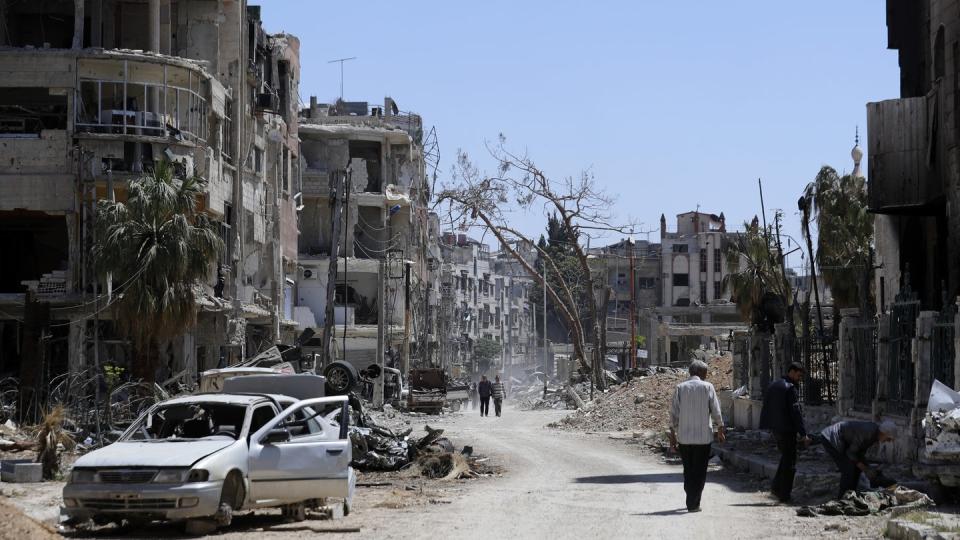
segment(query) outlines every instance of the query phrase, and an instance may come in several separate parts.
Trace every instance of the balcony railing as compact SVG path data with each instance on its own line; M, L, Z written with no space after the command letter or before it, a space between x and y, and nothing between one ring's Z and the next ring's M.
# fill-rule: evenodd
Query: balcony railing
M98 61L109 62L109 67L122 66L121 78L98 78L81 76L77 90L75 125L78 132L106 133L163 137L171 135L195 142L202 142L207 139L208 127L208 114L207 101L202 94L205 90L206 83L201 76L183 68L151 65L146 66L127 60ZM90 68L89 72L104 71Z

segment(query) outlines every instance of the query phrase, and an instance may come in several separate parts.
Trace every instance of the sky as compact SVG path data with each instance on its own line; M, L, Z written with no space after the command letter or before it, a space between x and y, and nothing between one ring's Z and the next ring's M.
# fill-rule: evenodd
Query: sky
M503 132L511 149L527 152L545 173L558 179L588 170L616 201L613 211L621 222L636 221L638 231L657 230L661 213L667 216L669 230L675 230L675 214L695 210L725 214L729 228L739 228L761 211L756 179L762 178L768 220L776 207L785 210L784 232L800 239L796 199L824 163L849 173L856 127L866 148L866 102L898 98L899 76L896 51L887 50L884 2L873 0L808 0L804 2L774 2L769 0L631 1L413 1L404 3L371 1L351 5L305 0L268 0L261 2L266 31L297 34L301 42L301 101L315 94L322 103L339 97L340 69L331 59L357 56L344 67L344 98L380 104L387 94L404 110L421 113L425 126L436 126L441 156L438 184L450 180L451 166L459 148L468 153L483 170L496 171L484 145ZM510 217L519 228L537 237L546 225L541 212L514 212Z

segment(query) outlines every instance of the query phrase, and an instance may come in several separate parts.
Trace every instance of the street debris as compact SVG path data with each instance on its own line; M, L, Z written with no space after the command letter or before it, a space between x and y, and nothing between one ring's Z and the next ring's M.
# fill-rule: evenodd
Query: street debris
M688 378L687 369L664 366L655 366L636 370L631 381L612 387L572 414L550 425L555 428L596 432L615 432L626 431L638 433L635 438L644 440L647 445L656 448L664 448L666 444L666 431L669 425L669 411L676 385ZM713 383L718 391L732 389L732 357L727 354L709 359L708 365L710 372L707 380Z
M462 478L474 478L479 475L473 468L473 447L466 446L459 454L450 440L443 436L444 430L424 426L425 435L419 439L411 438L412 427L396 434L392 429L376 424L368 415L363 415L362 425L352 426L350 430L353 459L352 466L361 471L393 471L404 470L416 475L447 480Z
M901 486L894 486L890 488L864 492L848 491L838 500L834 500L815 506L803 506L797 510L797 515L804 517L833 516L841 515L852 516L863 516L879 514L894 508L903 509L920 508L934 505L933 501L926 495L918 491Z

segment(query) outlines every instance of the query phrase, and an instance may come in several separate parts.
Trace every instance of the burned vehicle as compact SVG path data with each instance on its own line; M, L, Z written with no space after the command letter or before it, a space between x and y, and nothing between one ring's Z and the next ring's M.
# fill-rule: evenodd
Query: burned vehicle
M140 523L158 520L184 521L188 534L209 533L217 527L230 525L233 511L281 506L288 517L303 520L306 508L329 504L329 498L342 500L344 514L348 513L357 480L351 463L351 446L348 434L349 413L346 396L297 399L286 395L225 393L181 397L155 404L125 431L117 442L78 458L63 491L63 514L73 523L89 520L99 523L126 521Z

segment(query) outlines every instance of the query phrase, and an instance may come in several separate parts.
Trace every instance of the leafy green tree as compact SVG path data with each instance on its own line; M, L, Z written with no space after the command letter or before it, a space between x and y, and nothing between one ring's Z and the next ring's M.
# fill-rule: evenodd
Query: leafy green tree
M170 163L161 161L156 163L153 172L131 181L126 202L99 200L97 208L97 242L92 250L101 280L109 273L115 282L121 285L112 307L116 324L130 338L139 354L137 363L133 367L133 376L152 383L159 360L160 343L182 334L196 319L196 285L210 276L213 264L225 249L215 225L206 214L198 211L198 202L204 191L205 181L198 177L177 179Z
M785 279L777 260L775 243L772 239L773 230L761 228L755 219L753 223L744 225L746 231L735 236L727 255L730 272L724 279L724 286L729 288L742 316L754 326L771 332L773 323L782 321L788 303L792 299L791 287Z
M546 231L546 237L541 235L537 244L538 248L552 259L559 272L547 271L547 281L550 287L559 290L562 282L566 284L577 301L575 305L565 305L568 311L576 314L580 320L589 320L591 296L589 277L584 273L572 246L579 241L579 232L567 229L555 213L548 216ZM566 340L571 330L554 304L548 303L547 311L549 320L557 321L564 331L563 336L554 336L554 339ZM541 311L543 302L543 286L537 281L530 293L531 302ZM538 334L542 340L544 330L542 326L542 310L537 319ZM541 256L533 264L542 275L545 262Z

